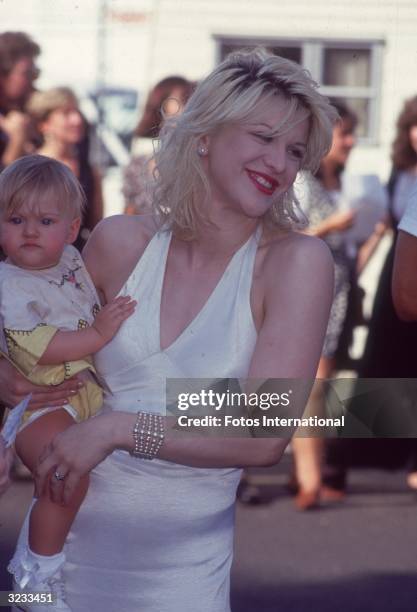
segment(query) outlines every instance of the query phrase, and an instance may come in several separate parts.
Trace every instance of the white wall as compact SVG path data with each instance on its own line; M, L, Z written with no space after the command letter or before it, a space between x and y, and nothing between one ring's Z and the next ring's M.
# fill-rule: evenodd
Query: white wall
M255 2L244 0L161 0L159 4L160 16L156 33L154 72L156 79L168 72L186 71L187 76L196 79L214 66L216 57L214 35L305 39L312 38L348 39L361 41L376 40L384 41L383 51L379 126L376 145L359 146L354 152L350 164L350 171L376 173L385 179L389 173L390 163L390 147L394 134L396 118L405 98L417 94L416 62L417 58L417 1L401 0L292 0L259 0Z
M417 55L417 0L255 0L126 0L108 0L108 15L106 21L106 83L133 87L146 91L150 85L167 74L180 73L191 79L199 79L213 67L216 61L216 45L213 35L302 38L324 38L384 41L383 53L379 128L377 145L360 146L354 151L350 165L351 171L374 172L385 178L389 170L389 153L394 131L396 117L405 98L417 93L416 65ZM42 70L41 87L69 83L79 91L95 84L100 58L97 51L97 36L99 0L3 0L0 4L0 28L27 30L42 46L43 52L39 63Z

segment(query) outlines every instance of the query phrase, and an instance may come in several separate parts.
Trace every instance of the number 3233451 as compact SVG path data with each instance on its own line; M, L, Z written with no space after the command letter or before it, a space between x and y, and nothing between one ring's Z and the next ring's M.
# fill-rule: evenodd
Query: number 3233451
M54 602L54 597L53 593L49 592L34 592L20 593L8 592L7 597L8 603L12 604L27 603L32 603L49 604Z

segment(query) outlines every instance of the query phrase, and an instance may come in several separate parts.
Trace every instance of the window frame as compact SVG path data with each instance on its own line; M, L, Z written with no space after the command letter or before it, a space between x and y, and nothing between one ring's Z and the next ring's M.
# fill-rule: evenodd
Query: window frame
M368 101L368 134L357 139L361 145L375 146L379 144L380 112L383 52L386 41L379 39L344 39L311 37L307 38L287 37L270 37L223 35L213 35L216 46L216 64L222 60L222 45L236 46L236 49L255 46L270 47L295 47L301 49L301 65L309 71L315 81L319 84L320 92L329 97L360 98ZM349 86L334 86L322 84L324 65L324 50L329 49L364 49L370 51L370 82L368 86L353 87Z

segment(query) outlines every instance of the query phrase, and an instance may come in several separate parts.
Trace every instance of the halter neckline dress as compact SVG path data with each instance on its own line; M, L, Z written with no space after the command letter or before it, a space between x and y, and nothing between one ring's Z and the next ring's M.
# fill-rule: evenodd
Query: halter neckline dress
M229 598L230 568L232 564L235 496L241 473L240 469L210 469L194 468L160 460L148 461L134 458L124 451L115 451L92 472L88 494L79 512L66 545L67 562L64 571L67 600L74 612L90 612L97 609L113 612L226 612L230 610ZM261 232L259 228L233 256L220 280L200 312L171 345L162 351L160 345L160 304L171 233L163 230L153 237L120 293L132 296L138 303L135 313L124 324L114 339L95 356L96 368L111 392L106 395L105 406L114 411L135 411L139 409L165 413L165 378L246 378L257 337L250 305L250 295L254 263Z

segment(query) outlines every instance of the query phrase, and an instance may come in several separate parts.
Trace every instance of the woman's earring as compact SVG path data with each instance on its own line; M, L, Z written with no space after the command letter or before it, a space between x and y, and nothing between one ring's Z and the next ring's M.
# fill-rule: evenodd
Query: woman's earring
M207 155L208 153L208 149L204 145L200 144L197 149L197 151L198 155L202 157Z

